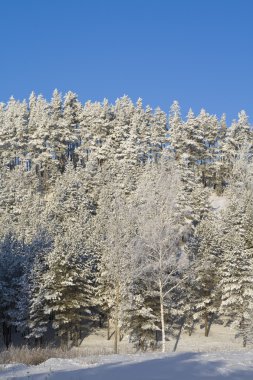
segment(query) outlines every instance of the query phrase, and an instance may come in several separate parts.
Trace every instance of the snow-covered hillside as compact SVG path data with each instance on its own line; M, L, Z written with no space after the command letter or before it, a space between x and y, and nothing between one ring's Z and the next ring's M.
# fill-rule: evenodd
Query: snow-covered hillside
M211 353L187 353L169 354L152 354L99 356L86 358L72 359L51 359L37 366L28 367L20 364L2 366L0 374L0 379L19 379L42 380L48 379L57 380L77 380L79 379L88 380L186 380L227 379L232 380L253 379L253 352L233 352L227 353L223 352Z

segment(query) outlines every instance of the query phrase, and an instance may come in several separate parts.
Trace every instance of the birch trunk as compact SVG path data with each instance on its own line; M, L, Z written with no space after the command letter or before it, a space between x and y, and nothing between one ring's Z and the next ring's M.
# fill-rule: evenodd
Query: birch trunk
M164 313L164 307L163 292L162 283L160 279L159 283L160 301L160 312L161 324L162 342L162 352L165 352L165 330Z
M114 343L114 353L117 354L118 352L118 341L119 319L119 283L117 283L116 286L115 309L115 326Z

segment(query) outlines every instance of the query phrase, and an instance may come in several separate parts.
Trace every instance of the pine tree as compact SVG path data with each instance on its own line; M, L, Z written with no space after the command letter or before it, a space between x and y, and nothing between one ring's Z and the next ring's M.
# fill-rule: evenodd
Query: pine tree
M245 146L251 147L251 134L250 127L247 115L245 111L238 112L238 121L233 120L231 127L227 130L226 139L223 146L223 150L226 162L226 170L227 172L231 171L234 160L240 156L241 149Z
M199 127L201 139L203 138L201 150L198 161L199 167L199 171L202 182L204 186L214 187L216 176L215 168L216 154L219 135L219 123L217 117L213 115L208 114L203 108L197 118L199 123Z
M190 253L195 255L193 268L194 278L193 282L191 284L194 302L194 309L192 314L193 320L203 322L205 330L205 336L208 336L211 325L214 319L217 318L220 305L220 300L221 296L219 286L220 279L217 269L220 265L221 249L219 244L217 241L217 236L219 236L219 231L215 224L220 222L216 219L213 220L209 218L204 220L197 226L194 237L195 241L195 249Z
M252 285L252 267L253 263L252 238L252 233L249 223L252 213L252 194L250 182L251 178L247 176L247 181L241 182L243 173L241 172L240 178L232 185L227 195L230 200L223 214L222 227L223 234L221 239L223 252L221 271L221 281L222 293L221 312L226 323L232 323L236 328L239 334L243 339L244 346L253 339L249 333L251 329L252 323L251 311L252 309L252 296L253 292Z
M45 315L52 316L53 320L52 326L57 331L63 345L67 344L70 338L76 346L78 342L78 338L83 323L85 319L90 319L91 315L91 309L94 304L92 293L92 258L90 252L85 249L84 242L76 238L73 234L76 229L71 228L65 232L64 237L56 237L53 250L49 254L47 258L47 263L48 269L42 277L43 283L44 306L43 310Z
M183 152L184 154L183 141L183 132L184 128L183 121L181 117L181 112L179 104L176 100L175 100L170 108L169 117L169 141L173 150L174 150L175 155L176 159L177 160L181 159Z
M44 284L43 277L48 270L47 261L47 257L52 248L52 238L46 230L39 231L31 244L31 257L29 258L30 264L23 281L22 288L25 292L20 296L19 305L20 315L18 321L18 329L25 333L25 337L30 340L34 339L36 344L38 343L42 344L43 339L49 328L49 324L50 322L48 317L44 311L46 303L45 298Z
M68 148L67 149L67 158L73 160L75 164L78 160L78 156L76 152L76 148L80 147L81 142L80 131L80 125L82 110L82 105L78 100L77 95L70 91L64 96L63 113L63 117L65 126L64 126L66 137L65 137Z
M167 142L167 116L159 107L155 110L153 118L153 122L151 126L151 148L152 154L151 152L152 159L156 162L158 162L160 157L161 157L162 151L165 146Z
M2 239L0 243L0 294L1 298L0 311L0 318L3 328L3 337L7 350L12 340L12 332L13 328L16 324L17 318L17 307L20 283L23 275L24 275L24 269L23 262L25 254L25 249L21 242L20 243L10 231Z

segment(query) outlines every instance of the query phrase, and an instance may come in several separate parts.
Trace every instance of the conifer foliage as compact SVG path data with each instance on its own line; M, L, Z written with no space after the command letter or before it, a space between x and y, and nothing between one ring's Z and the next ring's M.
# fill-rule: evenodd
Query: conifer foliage
M182 116L178 102L172 104L168 116L159 108L144 107L140 98L135 105L127 95L117 99L115 104L88 101L83 105L72 91L64 95L55 90L50 101L32 92L28 101L18 101L12 97L6 104L0 103L0 320L2 326L2 340L7 347L12 343L12 334L16 329L29 344L45 344L54 342L65 346L78 345L84 336L94 328L107 327L109 340L113 335L115 354L124 333L139 349L156 348L166 351L166 341L178 325L190 332L197 323L204 327L203 332L207 337L213 321L235 326L244 345L253 343L252 329L253 323L253 225L252 221L253 203L252 129L245 111L241 111L230 127L226 127L225 114L219 119L202 109L198 115L189 110L185 120Z

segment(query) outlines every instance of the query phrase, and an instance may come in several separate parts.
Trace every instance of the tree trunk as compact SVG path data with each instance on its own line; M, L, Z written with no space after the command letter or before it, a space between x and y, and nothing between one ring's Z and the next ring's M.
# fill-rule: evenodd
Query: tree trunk
M165 352L165 330L164 313L164 307L163 292L161 280L159 282L160 301L160 314L161 324L162 342L162 352Z
M208 314L206 310L205 312L205 317L204 315L205 321L204 319L205 327L205 337L208 337L209 330L208 321Z
M189 334L188 332L189 338L192 334L194 329L194 321L192 321L192 323L190 327L189 328Z
M68 332L67 334L66 332L62 334L60 338L60 345L63 350L66 350L68 347Z
M79 331L77 324L74 329L73 340L73 346L77 347L78 345L78 329Z
M116 286L116 290L115 305L115 321L114 319L115 325L114 343L114 353L117 354L118 352L118 339L119 321L119 285L117 282Z
M118 352L118 319L116 315L115 317L115 326L114 341L114 353L117 354Z
M108 320L107 333L107 340L110 340L110 319L108 316Z
M184 324L184 322L183 320L180 326L179 332L177 336L175 344L173 350L173 352L175 352L177 348L181 335Z
M7 324L9 323L4 321L3 324L3 339L6 347L8 350L10 343L11 345L11 326Z
M72 345L73 347L77 347L78 345L78 324L75 324L73 328L72 334L71 335Z

